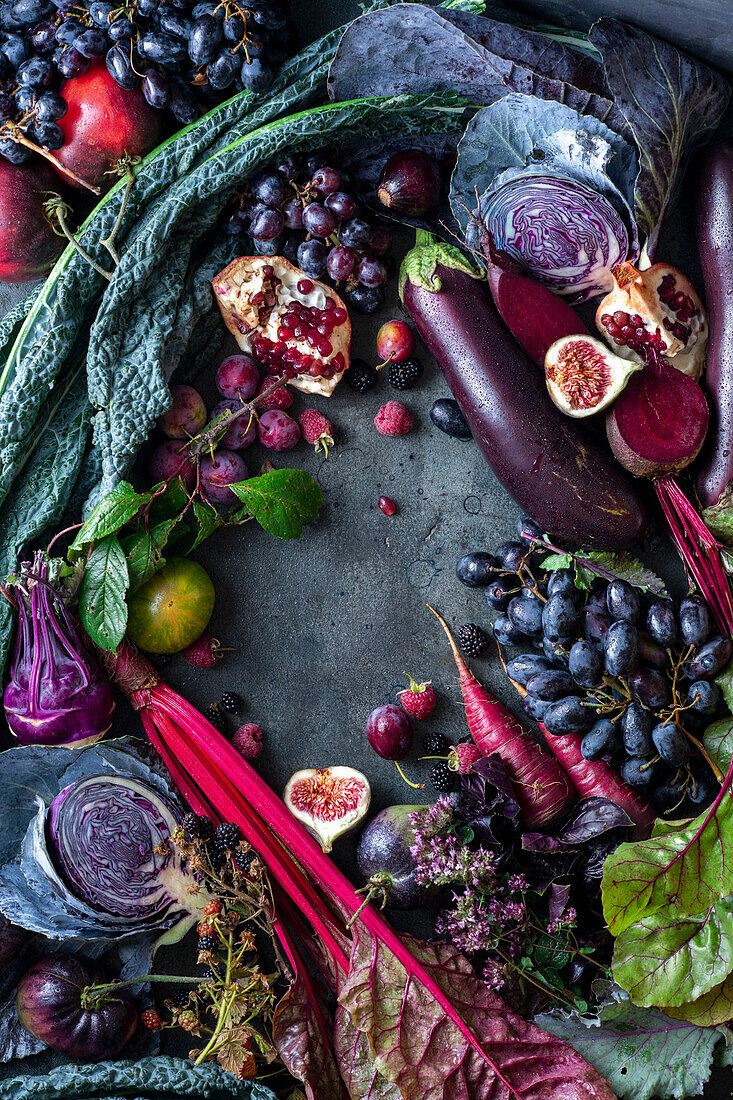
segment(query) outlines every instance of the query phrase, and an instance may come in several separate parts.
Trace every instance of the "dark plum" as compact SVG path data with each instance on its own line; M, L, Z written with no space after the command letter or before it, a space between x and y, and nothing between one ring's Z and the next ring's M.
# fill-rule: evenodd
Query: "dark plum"
M651 604L648 610L646 620L647 631L652 640L662 647L667 648L675 645L678 639L679 631L676 617L673 605L667 600L658 600Z
M501 577L489 581L485 594L488 605L496 610L505 612L511 600L519 591L519 585L515 577Z
M387 704L374 709L367 720L367 738L372 749L380 756L386 759L399 761L405 758L411 749L413 740L413 728L411 720L405 711L393 704Z
M417 868L409 849L415 843L413 827L410 822L410 815L424 808L417 805L394 805L379 812L365 828L358 843L356 855L357 865L366 885L379 885L386 893L386 907L400 909L416 909L427 904L434 893L434 888L419 884L416 880Z
M241 353L225 357L217 369L215 383L218 390L222 397L232 400L246 401L255 394L259 383L259 372L256 362L249 356Z
M491 583L495 578L495 571L498 565L492 554L484 552L474 552L462 556L456 564L456 575L459 581L469 587L483 587Z
M681 603L679 613L680 634L683 642L687 645L701 645L709 638L713 625L713 620L709 606L703 598L694 594L684 598Z
M720 636L716 636L695 650L685 669L686 674L691 680L704 679L711 679L723 669L730 659L733 648L730 638Z
M592 727L598 718L592 709L583 705L582 701L579 697L571 695L551 703L544 715L543 722L549 732L557 736L561 736L571 734L584 733Z
M683 731L675 722L663 722L655 726L651 734L653 744L662 760L671 766L678 768L686 764L689 758L689 743Z
M625 750L629 756L646 756L652 754L653 746L651 735L654 722L652 715L640 703L632 702L626 709L620 722L623 745Z
M616 621L610 626L604 637L604 657L606 670L611 676L624 678L630 676L635 670L638 664L638 635L635 627L632 623L625 621Z
M543 720L546 712L550 705L549 701L539 699L527 693L522 700L522 707L526 716L538 722Z
M429 413L431 421L442 431L451 437L466 441L473 437L456 401L450 398L440 398L433 403Z
M520 542L512 541L507 541L502 543L495 549L495 556L500 566L506 570L515 571L519 570L523 564L528 560L529 551L527 547Z
M193 486L196 474L190 457L184 451L184 444L182 440L170 439L159 445L153 453L150 460L149 469L151 480L153 484L180 476L189 488Z
M513 598L508 605L507 614L515 628L530 637L541 638L543 630L543 603L534 596L519 596Z
M607 608L612 620L634 623L638 620L641 608L641 603L638 590L628 582L622 579L614 579L609 584L606 591L606 598Z
M723 702L723 694L717 685L706 680L700 680L692 683L687 692L687 699L691 706L691 710L706 717L712 717L721 709Z
M244 414L233 420L225 433L216 445L231 451L237 451L242 450L251 445L258 437L257 421L253 415ZM211 412L212 420L221 415L237 412L242 407L240 402L232 399L224 399L215 406Z
M633 694L646 706L655 710L666 706L670 700L670 683L668 679L663 673L656 669L640 667L628 677L629 687Z
M596 761L613 753L617 747L618 739L618 728L616 724L608 719L604 718L596 722L588 733L581 740L581 753L584 759L591 761Z
M550 596L544 606L542 613L542 625L545 637L550 642L570 641L575 635L577 630L577 614L574 602L569 595L559 593Z
M526 686L528 693L539 699L552 702L564 698L573 692L575 686L572 678L567 671L559 669L540 670L529 678Z
M601 682L603 675L603 659L597 646L586 640L579 640L571 647L568 658L569 666L569 671L575 683L582 687L591 688L596 686Z
M182 440L195 436L206 425L207 415L206 407L200 394L191 386L184 384L179 384L171 387L171 407L158 419L158 427L168 438Z
M529 679L537 673L551 669L553 665L546 658L534 653L529 653L516 656L507 664L507 673L511 679L522 686L526 686Z
M248 476L247 467L240 455L233 451L220 448L212 454L205 454L200 463L200 478L202 491L211 502L225 504L235 504L239 499L231 489L231 485L245 480Z

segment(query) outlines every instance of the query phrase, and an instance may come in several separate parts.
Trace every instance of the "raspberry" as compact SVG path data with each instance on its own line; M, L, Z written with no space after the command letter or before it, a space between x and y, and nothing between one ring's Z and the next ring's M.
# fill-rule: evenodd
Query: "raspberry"
M142 1026L152 1031L159 1031L162 1027L162 1021L160 1015L156 1009L147 1009L140 1015L140 1022Z
M474 658L479 656L487 646L489 639L483 630L475 624L469 623L460 628L457 635L459 646L469 658Z
M316 453L322 451L327 455L329 447L333 445L334 441L332 425L322 413L312 407L303 410L298 418L303 438L309 443L315 446Z
M199 1020L195 1012L190 1010L179 1013L177 1020L178 1025L186 1031L191 1032L195 1031L199 1024Z
M197 925L197 930L199 938L215 934L215 927L210 921L202 921Z
M411 431L414 425L414 418L412 414L404 405L395 401L390 401L385 405L381 407L374 420L375 425L379 433L383 435L395 437L401 436Z
M230 713L234 713L238 710L240 703L240 698L235 692L225 692L220 698L218 706L223 710Z
M376 369L365 361L361 359L352 359L350 366L344 375L344 379L349 386L356 392L361 394L365 393L372 388L378 382L378 375Z
M219 825L215 831L215 843L219 846L226 850L233 850L239 842L241 837L239 826L234 823L225 822Z
M409 358L401 362L394 362L390 364L388 375L388 381L391 386L399 390L404 390L411 389L419 380L423 373L423 364L416 358Z
M425 735L422 742L425 752L431 755L445 755L449 747L449 743L445 736L438 732L433 732Z
M384 496L380 496L378 500L378 505L381 511L387 516L391 516L395 514L396 510L396 504L391 498Z
M228 728L228 723L225 714L218 710L214 704L205 708L203 715L217 731L223 734L227 732Z
M195 667L207 669L214 667L223 655L223 651L218 640L213 637L207 630L199 638L182 651L182 655L188 663Z
M207 916L217 916L221 914L223 907L221 900L214 898L209 901L205 907L204 912Z
M232 739L232 743L236 750L247 760L253 760L261 753L263 746L263 732L259 726L253 723L246 723L237 730Z
M289 409L293 402L293 395L292 391L288 386L284 385L275 390L265 398L257 401L256 407L259 413L266 411ZM257 395L261 394L267 387L271 385L274 379L272 377L266 376L260 383L257 390Z
M400 703L405 711L412 717L419 720L426 720L433 712L437 701L435 692L430 685L430 682L418 683L408 674L410 686L399 694Z
M212 952L216 950L219 941L215 935L208 935L204 936L199 936L198 943L198 950Z
M448 793L453 788L454 782L454 776L446 763L441 762L434 765L430 770L430 777L433 787L440 793Z
M474 744L468 743L462 743L455 746L450 750L448 764L449 769L462 775L468 774L473 763L482 758L482 754L478 747Z

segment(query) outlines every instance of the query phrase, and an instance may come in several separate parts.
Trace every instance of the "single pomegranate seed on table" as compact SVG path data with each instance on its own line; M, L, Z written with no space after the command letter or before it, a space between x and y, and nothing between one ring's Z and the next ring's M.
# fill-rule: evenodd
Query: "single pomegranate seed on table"
M378 500L378 505L381 511L387 516L391 516L395 514L397 507L394 501L390 498L386 496L380 496Z

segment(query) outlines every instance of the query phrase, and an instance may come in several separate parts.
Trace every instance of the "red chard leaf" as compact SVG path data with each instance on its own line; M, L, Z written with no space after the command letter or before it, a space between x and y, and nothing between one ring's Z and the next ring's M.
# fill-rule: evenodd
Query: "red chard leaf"
M328 1096L330 1100L346 1100L347 1096L340 1074L331 1042L330 1032L333 1022L327 1009L323 990L317 989L310 977L299 969L295 979L276 1007L273 1023L273 1039L280 1057L291 1074L305 1085L307 1100L315 1100L321 1096Z
M348 1013L339 1005L337 1009L334 1042L337 1057L342 1077L346 1085L350 1100L402 1100L402 1094L396 1086L382 1077L376 1068L369 1047L367 1035L355 1027Z

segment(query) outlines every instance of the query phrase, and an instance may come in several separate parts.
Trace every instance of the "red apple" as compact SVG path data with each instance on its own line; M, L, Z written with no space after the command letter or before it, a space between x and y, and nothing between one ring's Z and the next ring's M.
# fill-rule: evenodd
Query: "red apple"
M59 192L59 181L54 172L42 162L35 161L30 165L16 166L0 157L0 280L15 283L32 281L49 270L66 244L64 238L57 236L43 213L43 203L48 197L48 192Z
M60 90L68 105L68 112L58 123L64 131L66 142L55 155L60 162L89 184L107 189L115 182L115 176L105 175L123 155L143 156L158 144L161 134L161 113L150 106L139 89L130 90L122 89L109 74L103 60L92 63L86 74L66 81ZM80 186L63 176L73 186Z

